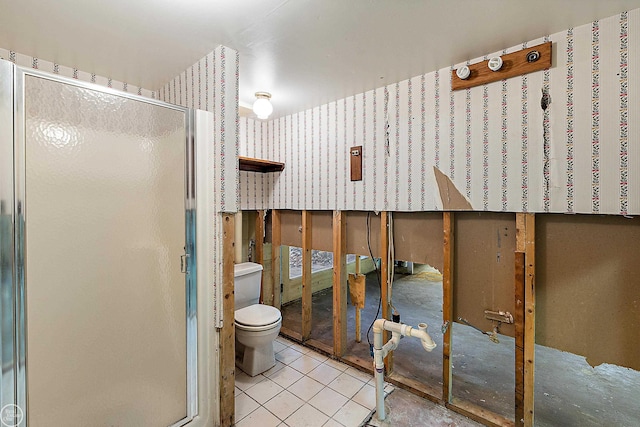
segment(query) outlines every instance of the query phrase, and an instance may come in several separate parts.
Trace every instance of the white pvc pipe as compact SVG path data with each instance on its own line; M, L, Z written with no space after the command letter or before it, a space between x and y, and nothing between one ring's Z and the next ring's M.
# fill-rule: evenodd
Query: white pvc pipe
M430 352L437 346L426 331L428 327L426 323L420 323L417 329L405 324L396 323L383 319L377 319L374 323L373 327L374 339L374 365L376 388L376 406L378 419L382 421L386 418L384 403L384 357L391 351L395 350L398 346L401 336L415 337L420 339L425 350ZM392 331L392 337L384 346L382 335L384 330Z

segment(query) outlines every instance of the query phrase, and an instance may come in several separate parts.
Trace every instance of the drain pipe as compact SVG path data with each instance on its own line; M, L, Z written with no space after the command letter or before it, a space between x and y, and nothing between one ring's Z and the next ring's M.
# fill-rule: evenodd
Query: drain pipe
M384 319L377 319L374 323L373 327L374 339L374 362L376 389L376 406L378 419L382 421L386 418L384 403L384 359L390 351L395 350L398 346L401 336L415 337L420 339L423 347L426 351L430 352L437 346L427 332L428 325L425 323L420 323L417 329L405 324L397 323ZM383 329L392 332L392 337L387 343L383 345Z

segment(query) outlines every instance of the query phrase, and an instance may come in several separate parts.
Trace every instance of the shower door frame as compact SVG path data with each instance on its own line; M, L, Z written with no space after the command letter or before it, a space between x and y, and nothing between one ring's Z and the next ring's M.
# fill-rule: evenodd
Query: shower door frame
M24 210L26 171L25 157L26 141L25 86L27 77L31 76L170 109L184 113L185 137L184 193L185 197L185 254L184 259L186 314L186 383L186 416L169 427L178 427L190 423L198 414L198 320L196 230L196 176L195 111L187 108L89 83L19 66L0 59L0 226L10 218L10 233L0 232L0 365L1 371L0 410L8 406L22 412L22 421L15 426L26 427L28 422L27 375L27 352L25 258L25 235L27 214Z

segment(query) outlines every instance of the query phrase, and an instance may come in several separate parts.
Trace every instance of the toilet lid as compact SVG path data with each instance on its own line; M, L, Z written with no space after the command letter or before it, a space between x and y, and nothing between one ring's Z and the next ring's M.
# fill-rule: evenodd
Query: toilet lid
M255 304L235 311L235 322L243 325L252 326L258 326L267 325L278 322L281 318L281 312L276 308L271 306L260 304Z

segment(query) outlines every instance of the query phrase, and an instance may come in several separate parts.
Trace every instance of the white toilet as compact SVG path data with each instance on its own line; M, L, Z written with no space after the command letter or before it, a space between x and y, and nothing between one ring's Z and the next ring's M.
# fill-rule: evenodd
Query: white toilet
M269 369L275 365L275 360L273 348L273 343L280 331L282 318L280 312L277 308L259 303L261 280L263 266L252 262L246 262L234 265L235 322L236 348L236 366L249 375L255 376Z

